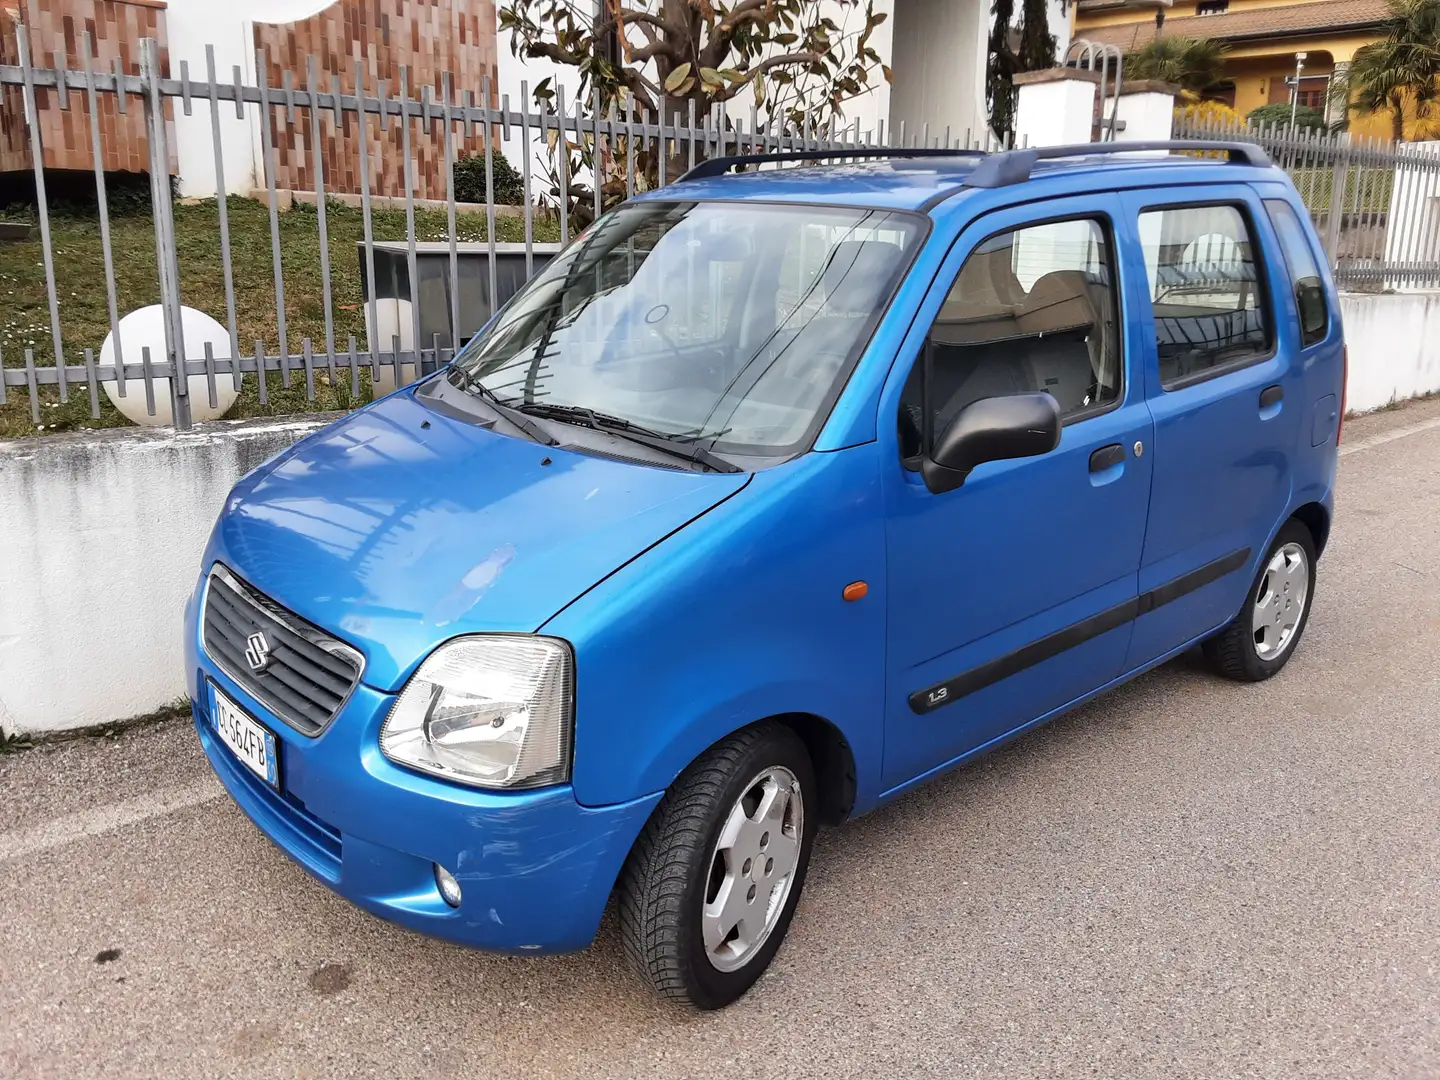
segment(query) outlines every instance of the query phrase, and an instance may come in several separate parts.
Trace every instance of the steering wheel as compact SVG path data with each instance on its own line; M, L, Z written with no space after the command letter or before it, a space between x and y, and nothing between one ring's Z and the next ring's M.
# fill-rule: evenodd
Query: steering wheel
M654 305L641 316L646 328L658 338L678 360L685 360L685 355L678 344L661 325L670 313L670 305L661 302ZM609 364L615 357L615 350L626 338L612 333L607 336L601 350L600 361L602 365ZM633 327L634 323L629 321L634 315L626 315L624 322Z

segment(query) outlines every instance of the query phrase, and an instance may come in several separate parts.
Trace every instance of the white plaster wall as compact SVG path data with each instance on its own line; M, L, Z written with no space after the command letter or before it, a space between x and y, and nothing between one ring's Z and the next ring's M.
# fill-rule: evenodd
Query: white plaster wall
M131 428L0 444L0 565L6 568L6 587L0 594L0 726L7 732L43 732L95 725L151 712L183 695L182 616L207 537L227 492L243 474L324 422L310 418L218 424L186 433Z
M1047 0L1047 20L1049 29L1056 40L1056 52L1057 62L1062 62L1073 35L1072 28L1076 4L1073 0Z
M169 0L166 15L171 77L180 78L182 61L187 65L190 79L199 83L207 80L206 45L214 46L217 80L231 82L235 65L239 65L246 85L254 85L253 35L250 22L207 0ZM174 101L174 124L180 195L190 197L212 197L217 193L211 113L208 98L192 97L191 115L187 117L179 100ZM220 103L218 126L223 154L225 188L228 193L248 194L257 184L259 123L254 106L247 106L245 119L236 118L233 103Z
M515 111L533 109L528 94L545 79L551 79L550 86L563 88L567 117L573 117L580 76L575 68L556 64L548 60L519 57L512 54L509 31L500 31L497 24L497 57L496 98L503 105L507 96L509 108ZM550 159L548 148L532 128L528 148L531 171L531 190L538 195L550 191L549 184L545 180ZM518 125L511 127L508 138L502 138L501 148L505 156L517 171L522 170L527 147ZM589 185L588 171L582 180Z
M1404 148L1408 154L1430 159L1422 169L1411 166L1397 168L1389 206L1385 258L1388 263L1404 265L1428 261L1440 235L1440 170L1440 140L1410 144ZM1405 288L1403 278L1386 281L1389 287Z
M952 140L965 138L968 131L971 141L984 140L987 121L984 92L984 78L990 18L989 4L980 0L897 0L891 21L891 64L895 78L890 89L888 132L904 122L907 144L928 127L932 142L950 128Z
M1162 93L1145 92L1141 93L1122 93L1118 101L1117 118L1124 126L1116 135L1116 141L1161 141L1170 139L1173 133L1173 123L1175 100L1173 95Z
M207 81L207 45L214 47L217 81L232 82L237 64L245 85L255 85L254 23L286 23L308 18L332 4L335 0L247 0L242 4L226 5L213 0L168 0L166 19L171 75L180 78L182 61L187 64L191 80ZM192 98L191 115L187 117L178 99L174 104L175 132L180 194L189 197L214 197L217 192L212 131L220 132L225 188L228 194L246 194L265 185L259 109L247 104L244 118L236 118L233 102L219 105L219 124L213 124L208 99ZM305 72L296 72L296 85L304 85Z
M878 67L871 73L868 92L842 103L843 116L837 119L837 127L853 133L857 120L862 138L871 137L879 128L879 121L884 120L887 133L891 128L892 86L884 80L883 73ZM885 13L888 17L872 34L870 44L878 53L884 65L892 64L897 0L874 0L875 13ZM822 14L835 20L841 29L841 36L851 35L864 28L864 7L835 4L827 1L821 4Z
M1341 304L1349 353L1349 374L1347 382L1347 410L1365 412L1420 395L1440 392L1440 292L1414 292L1386 295L1342 293Z
M1015 125L1016 145L1038 147L1090 142L1097 85L1087 79L1068 79L1026 84L1019 87Z

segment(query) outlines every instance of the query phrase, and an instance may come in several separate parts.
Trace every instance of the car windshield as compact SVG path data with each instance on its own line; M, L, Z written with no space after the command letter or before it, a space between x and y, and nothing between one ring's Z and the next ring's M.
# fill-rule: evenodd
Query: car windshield
M869 209L723 202L680 203L643 201L619 208L598 220L532 280L456 358L460 384L517 409L555 417L582 410L715 452L773 458L795 453L814 435L881 313L924 223L913 215Z

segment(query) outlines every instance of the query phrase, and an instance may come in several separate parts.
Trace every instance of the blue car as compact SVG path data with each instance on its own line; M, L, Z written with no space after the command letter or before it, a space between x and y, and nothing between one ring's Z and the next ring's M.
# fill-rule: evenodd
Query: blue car
M911 151L735 171L757 159L717 159L602 216L505 306L450 365L301 441L236 484L213 530L187 616L185 662L199 740L226 789L258 827L311 874L362 908L414 930L486 950L545 953L587 947L612 896L628 958L658 993L708 1009L734 1002L772 962L796 910L818 827L862 814L1198 644L1228 678L1266 680L1285 665L1303 634L1330 525L1346 366L1337 297L1322 249L1290 181L1253 146L1217 144L1208 158L1164 154L1192 143L1053 148L981 155Z

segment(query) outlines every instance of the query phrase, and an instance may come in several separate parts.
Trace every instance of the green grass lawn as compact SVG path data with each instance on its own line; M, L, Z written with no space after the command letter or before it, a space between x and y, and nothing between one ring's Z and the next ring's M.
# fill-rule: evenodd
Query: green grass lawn
M63 345L68 365L82 363L85 347L98 352L110 328L98 218L81 213L56 210L50 219ZM265 203L233 196L227 202L238 336L242 351L252 353L255 340L263 341L271 355L279 351L268 208ZM38 366L54 364L42 249L38 237L30 242L0 243L0 350L5 368L22 368L24 349L33 348ZM324 356L325 320L316 209L299 204L279 217L289 349L298 356L304 337ZM183 304L205 312L225 326L227 318L217 202L175 206L175 232ZM366 347L356 242L364 239L362 211L333 203L326 207L336 350L343 350L351 333ZM87 386L71 384L68 403L60 403L57 389L41 387L41 430L32 421L27 389L10 386L8 403L0 407L0 439L128 424L100 392L100 420L91 417ZM110 224L119 316L159 300L152 217L138 213L113 217ZM279 372L268 376L268 404L260 406L256 377L247 373L240 398L228 416L238 418L351 408L369 398L369 373L362 373L361 400L352 397L348 371L331 386L327 374L316 370L316 401L306 401L303 375L284 390ZM373 210L372 223L375 240L405 240L404 210ZM443 240L447 236L445 211L415 210L416 240ZM484 215L462 215L456 222L460 240L486 239ZM497 241L524 241L524 226L520 218L498 218ZM533 231L536 242L559 240L558 223L537 217Z

